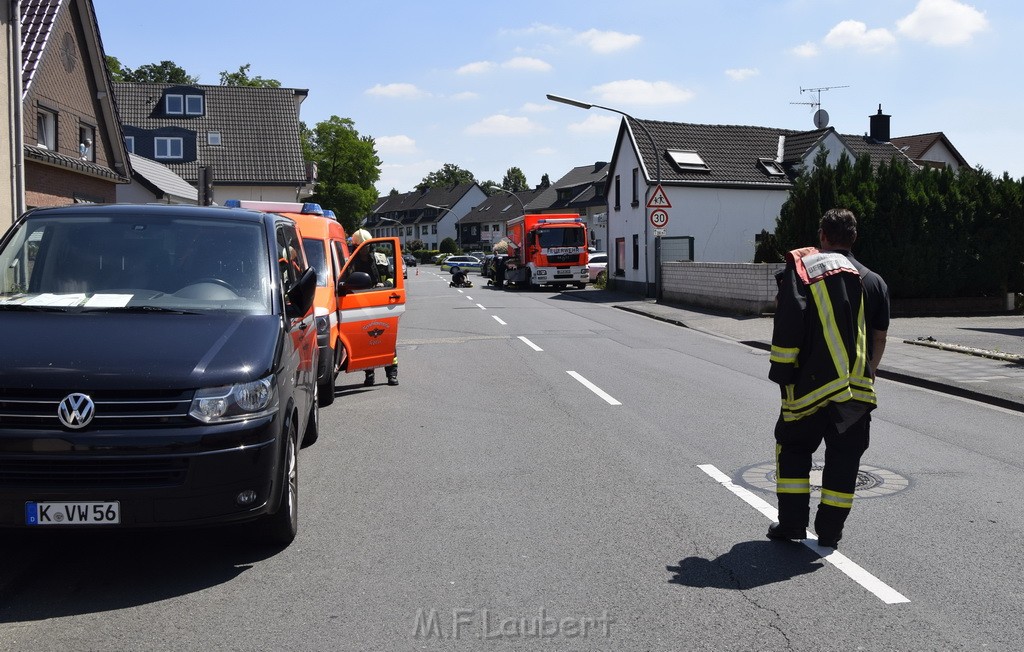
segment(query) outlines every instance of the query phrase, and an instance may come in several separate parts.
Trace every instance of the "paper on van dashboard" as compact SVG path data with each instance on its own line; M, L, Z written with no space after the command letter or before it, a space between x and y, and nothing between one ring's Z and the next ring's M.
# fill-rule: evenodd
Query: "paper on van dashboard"
M134 296L130 294L95 294L87 300L84 306L90 308L125 307Z
M0 304L59 307L70 307L81 306L94 308L125 307L134 296L130 294L96 294L89 296L83 293L58 294L52 293L43 293L38 295L26 297L22 295L0 300Z

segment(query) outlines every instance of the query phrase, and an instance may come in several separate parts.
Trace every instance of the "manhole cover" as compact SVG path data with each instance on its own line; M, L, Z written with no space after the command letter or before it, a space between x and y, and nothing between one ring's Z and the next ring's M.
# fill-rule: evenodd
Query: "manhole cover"
M855 493L856 498L872 498L892 494L907 488L910 484L908 479L890 470L862 464L858 472ZM754 488L773 493L776 488L776 470L774 461L749 467L742 472L741 476L743 483ZM820 497L821 482L824 461L813 461L810 475L812 497Z

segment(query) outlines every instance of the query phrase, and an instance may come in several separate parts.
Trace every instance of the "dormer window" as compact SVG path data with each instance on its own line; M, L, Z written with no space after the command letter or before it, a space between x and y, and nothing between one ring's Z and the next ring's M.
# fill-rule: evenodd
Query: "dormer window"
M204 114L204 99L203 95L197 94L187 94L169 93L164 96L165 107L164 107L166 115L183 115L196 116Z
M222 144L221 139L221 133L218 131L209 131L207 137L208 145L214 146L218 146Z
M667 153L677 169L682 172L706 172L711 170L696 151L692 151L672 150L668 150Z
M204 99L202 95L185 95L185 111L187 115L203 115L204 111Z

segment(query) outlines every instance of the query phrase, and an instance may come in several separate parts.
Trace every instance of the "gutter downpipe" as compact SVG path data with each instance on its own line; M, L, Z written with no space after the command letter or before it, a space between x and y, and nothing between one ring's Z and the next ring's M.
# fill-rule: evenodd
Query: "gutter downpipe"
M25 212L24 132L23 114L24 90L22 86L22 62L21 58L22 42L20 0L10 0L10 16L13 32L9 48L9 65L8 70L11 92L10 108L13 119L13 141L11 145L12 163L12 188L14 204L14 220Z

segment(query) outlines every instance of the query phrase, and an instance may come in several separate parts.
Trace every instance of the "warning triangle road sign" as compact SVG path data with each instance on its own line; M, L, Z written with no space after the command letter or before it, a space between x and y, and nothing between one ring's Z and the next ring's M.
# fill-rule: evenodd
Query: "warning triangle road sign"
M671 208L671 204L661 184L659 184L655 189L647 204L647 208Z

